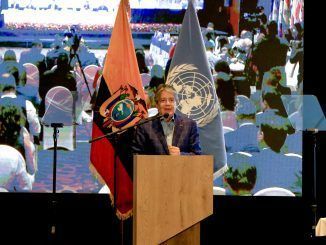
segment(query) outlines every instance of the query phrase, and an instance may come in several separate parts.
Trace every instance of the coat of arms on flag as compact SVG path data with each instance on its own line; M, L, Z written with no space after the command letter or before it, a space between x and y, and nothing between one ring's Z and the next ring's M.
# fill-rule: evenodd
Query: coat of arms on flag
M123 85L109 98L100 106L99 112L101 116L105 118L103 123L103 127L108 128L112 128L112 131L115 131L119 129L127 128L132 125L133 125L145 116L144 108L146 108L145 101L141 99L137 92L137 89L128 84L127 85Z

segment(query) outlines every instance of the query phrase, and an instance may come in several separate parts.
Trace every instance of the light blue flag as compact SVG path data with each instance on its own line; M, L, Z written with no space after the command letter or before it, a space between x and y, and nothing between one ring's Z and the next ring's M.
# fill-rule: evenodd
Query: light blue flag
M167 79L167 83L173 86L177 90L179 102L177 108L177 112L181 112L197 122L199 129L200 142L202 148L203 154L214 155L214 176L215 178L224 173L227 168L227 162L222 123L219 104L215 89L212 75L210 70L199 23L195 9L192 1L189 1L188 6L183 21L181 30Z

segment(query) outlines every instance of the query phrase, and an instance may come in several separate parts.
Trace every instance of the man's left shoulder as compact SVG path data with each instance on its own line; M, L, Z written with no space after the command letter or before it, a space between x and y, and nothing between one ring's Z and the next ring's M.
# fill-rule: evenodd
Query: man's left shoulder
M177 114L176 117L178 120L178 121L188 124L195 124L195 121L192 119L186 116L181 114Z

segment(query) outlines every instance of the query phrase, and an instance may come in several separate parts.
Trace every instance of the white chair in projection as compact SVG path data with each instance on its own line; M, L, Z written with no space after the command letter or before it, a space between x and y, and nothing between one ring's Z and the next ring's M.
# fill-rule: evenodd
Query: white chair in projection
M64 149L72 151L75 149L76 145L75 139L76 135L74 122L74 105L73 96L71 92L67 88L60 86L56 86L49 90L46 95L45 100L45 111L44 115L42 119L43 129L43 150L52 149L54 146L53 132L54 128L50 125L57 124L61 124L64 126L59 129L57 144L58 149Z
M90 66L86 66L83 70L87 81L88 86L90 90L91 94L93 94L94 90L94 85L93 87L94 79L96 74L100 68L101 67L99 67L95 65L88 65ZM91 101L91 97L89 94L86 83L84 82L82 86L82 99L83 109L84 111L91 110L91 106L90 101Z
M254 194L254 196L295 196L295 194L289 190L284 188L276 187L269 187L271 188L266 188L259 191Z
M23 66L25 67L26 71L26 82L25 86L18 88L18 92L22 94L35 105L38 105L40 102L40 97L38 92L39 90L39 79L40 81L38 67L31 63L24 63Z
M31 63L24 63L23 66L25 67L26 71L26 85L28 85L39 88L39 72L38 67Z
M89 121L90 119L86 112L87 111L91 110L91 95L93 95L94 91L94 79L96 74L100 68L101 67L99 67L95 65L88 65L90 66L86 66L83 70L84 73L86 78L87 84L86 83L82 73L79 71L76 73L77 91L78 96L76 102L76 122L81 125L83 120Z

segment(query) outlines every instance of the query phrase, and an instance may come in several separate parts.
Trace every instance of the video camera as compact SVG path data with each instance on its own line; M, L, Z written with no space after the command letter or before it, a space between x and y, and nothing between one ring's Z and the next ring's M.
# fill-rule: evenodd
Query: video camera
M67 30L64 34L65 39L66 37L66 42L67 46L69 46L71 51L75 51L73 52L76 53L79 47L82 36L78 34L78 33L75 26L71 26L68 32Z
M263 21L264 23L263 17L264 19L265 15L263 11L263 7L257 7L253 12L249 13L244 13L243 16L244 21L247 23L247 26L250 31L254 31L254 30L259 28L261 25Z
M291 40L290 43L290 47L297 49L302 48L303 47L303 43L302 40Z

